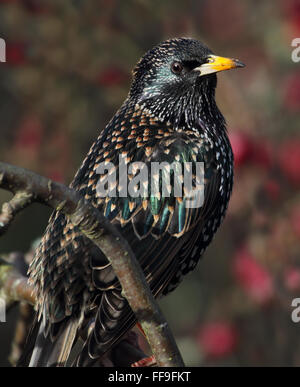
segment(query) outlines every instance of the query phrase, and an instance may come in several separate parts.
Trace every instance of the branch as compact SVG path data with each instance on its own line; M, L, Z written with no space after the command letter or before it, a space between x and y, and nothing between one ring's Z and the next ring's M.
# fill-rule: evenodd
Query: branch
M81 232L99 247L110 261L123 289L123 293L145 332L151 348L159 366L183 366L184 364L170 329L157 304L146 281L143 273L128 243L110 222L74 190L24 169L0 162L0 187L10 191L15 195L13 199L12 210L6 215L2 216L2 227L6 230L12 218L20 209L24 208L33 202L43 203L65 214L75 226L79 228Z
M16 215L22 210L32 203L33 194L28 192L22 191L18 191L14 196L8 203L4 203L2 208L2 212L0 215L0 236L5 233ZM3 177L0 174L0 182Z
M28 283L27 278L19 273L13 265L1 259L0 266L0 296L5 302L7 309L13 302L20 302L24 301L31 305L35 305L36 299L36 295L33 288Z

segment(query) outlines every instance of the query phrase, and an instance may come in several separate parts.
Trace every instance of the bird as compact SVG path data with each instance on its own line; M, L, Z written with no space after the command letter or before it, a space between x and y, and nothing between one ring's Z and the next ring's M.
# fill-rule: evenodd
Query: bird
M127 98L95 141L70 185L76 191L103 214L120 232L129 244L137 259L154 296L159 299L177 288L183 277L195 268L223 220L229 203L233 184L233 154L227 134L226 122L215 101L217 72L245 66L238 60L215 55L206 45L196 39L183 37L166 40L149 50L138 62L133 70L132 81ZM51 216L44 235L29 268L29 280L37 293L36 317L21 361L20 366L54 367L66 366L71 351L81 331L88 321L93 321L75 361L74 366L91 366L115 345L137 322L136 318L122 292L121 286L108 260L101 250L86 237L60 211L55 211ZM203 163L203 199L201 205L189 208L188 203L189 193L176 196L174 189L176 183L182 183L182 174L175 170L170 172L171 177L164 196L159 190L152 195L148 188L121 195L121 181L124 176L120 172L120 159L127 165L138 163L148 166L159 163L182 165L187 162L191 166L194 185L196 163ZM108 175L98 173L99 167L110 163L115 166L113 174L116 179L104 195L99 194L99 180ZM133 170L127 175L131 183L137 175ZM163 179L156 174L157 184L162 187Z

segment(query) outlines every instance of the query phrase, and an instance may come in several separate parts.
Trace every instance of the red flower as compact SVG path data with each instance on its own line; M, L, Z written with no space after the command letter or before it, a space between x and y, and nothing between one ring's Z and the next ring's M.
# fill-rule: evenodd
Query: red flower
M233 326L225 322L219 322L217 323L208 323L201 327L200 331L197 337L197 341L202 349L208 357L214 358L218 358L226 356L232 353L237 343L237 335L236 331Z
M300 110L300 72L299 72L291 74L287 77L283 83L282 87L283 93L283 104L284 106L289 112L294 113L298 113Z
M224 3L222 0L206 1L201 8L200 23L211 37L216 37L225 41L229 41L235 37L236 38L244 35L244 30L246 26L246 14L247 10L244 2L233 0L226 3L226 7L224 7Z
M296 208L294 208L291 217L291 225L293 230L297 237L298 236L300 239L300 207Z
M297 31L300 31L300 1L298 0L288 0L290 1L283 0L283 6L286 11L287 16L291 23L295 29L295 33Z
M36 14L43 14L48 12L48 6L44 4L39 0L22 0L23 5L26 10L31 13Z
M101 85L106 87L119 85L126 81L127 77L123 70L120 69L116 67L112 67L110 68L105 69L98 75L97 79L97 83Z
M280 168L285 175L292 184L299 185L300 183L300 139L291 140L282 145L281 146L279 152L279 164Z
M50 170L47 174L47 177L52 180L56 182L63 183L65 179L63 173L59 170L52 169L54 170Z
M270 179L265 182L264 187L263 187L265 192L270 199L274 201L278 200L280 196L280 190L281 192L280 186L277 181L273 179Z
M272 154L273 152L271 144L267 141L263 139L260 139L252 145L252 162L259 166L266 169L270 168L270 167L272 163Z
M248 136L245 133L236 131L234 132L229 132L229 137L233 152L235 165L236 166L238 167L243 165L248 162L251 158L252 152L252 142Z
M15 142L15 146L23 150L25 149L29 149L36 151L38 150L41 144L43 128L39 120L36 117L30 116L24 119L19 128L17 134Z
M8 42L6 46L6 61L9 65L16 66L20 66L25 64L26 62L25 44L22 42Z
M233 264L234 274L238 282L243 289L248 295L251 299L258 303L263 304L269 301L273 296L274 292L273 281L270 275L267 270L260 265L254 258L246 248L242 248L237 251L235 256Z
M289 268L285 271L284 276L284 281L286 288L292 291L299 290L300 288L300 270L296 268Z

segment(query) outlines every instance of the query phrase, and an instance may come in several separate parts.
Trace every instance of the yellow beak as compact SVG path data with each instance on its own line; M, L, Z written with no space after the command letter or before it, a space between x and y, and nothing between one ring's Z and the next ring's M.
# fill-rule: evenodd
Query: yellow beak
M223 57L212 55L211 54L208 58L208 62L201 65L201 66L194 68L194 71L198 71L200 72L200 76L209 74L217 72L231 69L241 67L246 67L243 63L236 59L234 59Z

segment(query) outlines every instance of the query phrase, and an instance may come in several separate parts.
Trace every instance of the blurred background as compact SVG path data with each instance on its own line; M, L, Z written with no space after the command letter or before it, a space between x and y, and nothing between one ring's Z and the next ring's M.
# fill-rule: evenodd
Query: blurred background
M235 156L235 185L226 220L196 270L188 276L181 286L161 303L187 365L274 366L300 366L300 325L291 321L291 301L300 295L300 115L300 64L292 61L292 39L300 36L300 0L227 1L217 0L126 0L75 0L64 2L57 0L0 0L0 36L7 42L7 63L0 63L0 160L31 169L56 181L69 183L92 143L127 95L133 66L143 53L166 38L189 36L203 41L218 55L238 58L248 66L243 70L221 73L218 77L217 102L228 123L228 129ZM10 230L0 241L0 254L18 251L26 252L43 232L50 212L46 207L35 205L19 215ZM0 323L0 366L6 366L17 313L14 309L8 314L6 323ZM4 191L0 191L0 205L9 197Z

